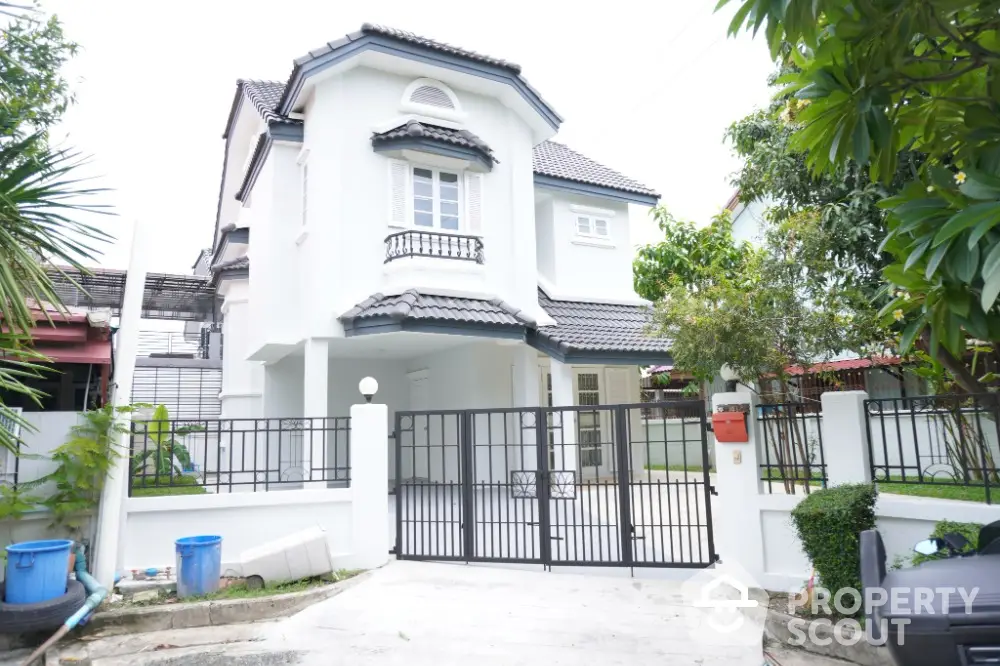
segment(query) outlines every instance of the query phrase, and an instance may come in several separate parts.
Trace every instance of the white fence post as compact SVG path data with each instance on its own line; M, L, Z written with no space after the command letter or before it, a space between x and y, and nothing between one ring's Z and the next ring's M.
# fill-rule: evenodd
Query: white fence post
M870 461L870 446L866 425L867 416L863 402L869 397L865 391L845 391L841 392L826 392L821 395L823 445L827 476L829 486L847 483L863 483L872 481Z
M758 460L758 442L760 438L760 425L757 419L757 395L750 393L718 393L713 396L712 404L715 411L726 405L745 405L749 407L747 418L748 443L728 443L716 441L715 451L716 485L719 495L713 505L717 515L713 519L717 528L715 532L720 559L725 563L727 559L737 563L753 577L758 580L764 575L764 549L758 497L760 492L760 481L761 473Z
M369 569L384 565L388 561L389 541L389 524L387 483L388 475L388 410L385 404L356 404L350 408L351 425L350 446L352 502L352 521L351 558L352 566Z

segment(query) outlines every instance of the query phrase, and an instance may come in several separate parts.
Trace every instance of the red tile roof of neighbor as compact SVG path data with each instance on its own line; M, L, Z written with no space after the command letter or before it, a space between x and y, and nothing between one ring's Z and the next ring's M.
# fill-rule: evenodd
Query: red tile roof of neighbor
M899 365L901 361L900 357L879 356L872 358L859 358L825 362L810 366L804 370L800 365L789 366L785 370L792 375L817 374L823 372L832 372L890 365ZM650 368L650 374L657 374L671 371L674 366L654 366Z
M787 372L792 375L815 374L822 372L831 372L860 369L889 365L899 365L902 360L898 357L875 357L873 358L861 358L849 359L820 363L810 366L804 370L802 366L797 365L786 368Z

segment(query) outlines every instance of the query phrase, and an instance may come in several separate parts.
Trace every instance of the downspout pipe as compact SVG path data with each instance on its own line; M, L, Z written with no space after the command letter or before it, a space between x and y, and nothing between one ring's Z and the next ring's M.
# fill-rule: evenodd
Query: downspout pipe
M84 587L88 595L84 605L68 618L58 630L23 662L21 666L29 666L42 656L46 651L68 633L82 622L85 622L108 595L108 590L99 584L97 580L87 571L85 552L83 546L77 542L74 549L75 555L75 562L74 571L77 579Z

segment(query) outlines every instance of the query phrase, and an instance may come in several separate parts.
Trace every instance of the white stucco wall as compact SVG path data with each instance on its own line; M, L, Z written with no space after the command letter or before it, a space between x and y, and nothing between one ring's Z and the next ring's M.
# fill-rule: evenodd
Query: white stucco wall
M637 301L638 297L633 290L632 263L635 253L631 236L628 204L603 198L580 196L547 190L538 190L539 202L536 206L537 223L538 271L543 279L556 290L551 296L564 300L588 300ZM606 241L582 237L577 234L577 218L582 215L608 220L610 236Z
M264 369L261 363L246 360L252 345L253 323L250 295L251 291L247 280L234 280L225 282L226 293L223 308L223 330L224 344L222 390L220 396L222 404L222 418L258 418L261 414L261 397L264 381Z
M388 158L372 151L371 135L404 121L399 104L404 91L414 77L359 67L319 82L307 107L303 150L308 152L308 222L297 246L289 235L276 242L273 235L251 234L251 254L255 278L270 292L271 302L282 301L296 283L301 293L310 293L310 306L301 317L282 317L282 326L270 326L265 334L268 342L278 342L280 337L295 338L343 335L337 317L358 302L386 287L384 238L396 229L389 226L390 183ZM486 293L499 296L513 305L531 312L537 309L535 276L522 268L536 266L534 243L522 242L534 238L533 172L531 163L532 135L526 124L500 101L453 86L466 116L465 127L485 140L503 158L483 180L483 238L486 258L483 283ZM299 193L286 184L299 179L298 167L289 155L280 156L272 149L276 193L271 202L270 224L297 224L300 217ZM269 258L258 262L261 253L269 253ZM453 262L440 262L446 271ZM275 305L270 316L283 310Z
M127 512L123 569L175 566L175 540L182 537L200 535L222 535L222 558L224 575L227 570L239 571L239 554L244 550L307 528L318 526L325 530L332 552L346 554L351 550L351 489L301 490L278 492L138 498L129 498L124 506Z

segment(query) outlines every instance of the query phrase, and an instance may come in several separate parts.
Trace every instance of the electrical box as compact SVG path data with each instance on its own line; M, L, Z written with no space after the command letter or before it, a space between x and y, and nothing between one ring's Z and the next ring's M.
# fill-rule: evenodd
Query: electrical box
M744 443L748 442L747 420L747 413L740 411L724 411L712 413L712 420L713 432L717 442L728 443Z

